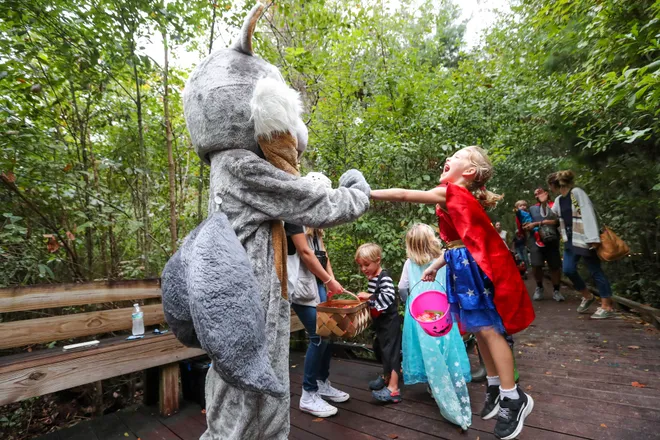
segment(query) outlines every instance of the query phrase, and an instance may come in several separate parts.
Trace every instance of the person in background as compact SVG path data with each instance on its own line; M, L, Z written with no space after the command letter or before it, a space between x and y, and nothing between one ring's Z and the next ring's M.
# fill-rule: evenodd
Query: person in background
M532 221L532 217L528 210L528 204L526 200L520 200L515 203L515 208L517 224L523 226L527 225L532 224L532 227L527 229L534 238L534 244L539 247L543 248L545 245L542 241L538 225L534 224Z
M590 273L594 279L602 302L600 307L591 315L591 319L606 319L615 316L613 308L612 292L610 284L602 269L596 250L600 244L600 231L594 209L591 201L587 194L580 188L574 186L575 174L569 170L555 172L549 175L547 181L552 191L559 194L555 200L552 210L559 217L561 234L564 244L563 272L572 281L574 288L582 294L583 298L577 312L582 314L586 313L595 300L594 295L588 290L584 281L577 271L577 266L581 258L585 262Z
M548 192L544 188L540 187L535 190L534 195L538 203L530 207L529 212L533 221L522 226L525 231L529 231L536 227L548 226L554 229L556 233L556 240L546 242L544 247L539 247L535 245L536 238L530 235L528 244L532 269L537 286L533 295L533 300L537 301L542 299L544 294L543 283L543 268L546 261L550 270L553 289L553 299L558 302L566 300L560 291L561 267L561 260L559 244L559 232L557 229L559 222L556 215L552 210L554 203L550 201Z
M499 235L507 246L508 248L509 246L508 237L508 233L507 231L502 229L501 222L499 222L499 221L495 223L495 228Z
M309 338L309 342L304 362L303 389L299 405L300 410L316 417L330 417L338 412L336 407L326 402L344 402L350 398L349 394L334 388L328 379L333 347L316 334L316 305L326 301L326 292L331 295L340 293L344 290L341 284L335 280L330 261L325 252L322 230L304 227L291 224L285 224L288 251L287 266L288 290L293 309L304 326ZM331 188L331 181L321 173L310 173L303 178L311 180L315 184L321 184ZM321 261L316 254L325 255L325 261Z
M514 251L518 257L520 261L524 263L526 270L530 265L528 257L528 252L526 244L527 242L527 238L525 233L521 231L516 231L514 236L513 243ZM527 279L527 273L525 269L525 272L520 275L524 278L522 279Z
M359 293L360 298L368 300L373 321L372 326L380 347L383 366L383 377L379 377L368 384L374 398L379 401L389 403L398 403L402 400L398 384L401 367L401 319L398 312L398 304L392 279L388 271L381 267L382 251L381 247L374 243L367 243L358 248L355 255L355 260L362 272L368 279L368 292Z

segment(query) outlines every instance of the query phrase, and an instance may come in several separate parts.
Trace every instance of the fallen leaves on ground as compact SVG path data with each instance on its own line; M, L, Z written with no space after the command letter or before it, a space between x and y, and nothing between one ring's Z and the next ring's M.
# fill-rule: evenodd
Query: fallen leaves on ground
M526 391L530 391L532 390L532 386L530 385L529 384L526 388Z
M636 381L634 382L632 382L632 386L638 388L644 388L647 386L644 384L640 383Z
M311 421L313 422L322 422L325 420L322 418L316 418Z
M632 345L628 346L627 348L635 350L640 349L640 346Z
M534 347L537 345L533 343L525 343L522 345L529 347Z
M607 425L603 423L602 423L599 425L603 428L607 428Z
M397 439L398 437L398 435L394 434L387 434L387 437L391 439Z
M548 375L552 375L552 372L548 371L546 371L545 374Z

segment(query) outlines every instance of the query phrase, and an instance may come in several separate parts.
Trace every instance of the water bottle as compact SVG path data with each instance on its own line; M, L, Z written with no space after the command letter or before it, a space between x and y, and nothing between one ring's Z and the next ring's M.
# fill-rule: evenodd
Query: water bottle
M132 333L134 336L143 335L145 331L144 326L143 312L140 307L137 303L133 305L135 309L132 315Z

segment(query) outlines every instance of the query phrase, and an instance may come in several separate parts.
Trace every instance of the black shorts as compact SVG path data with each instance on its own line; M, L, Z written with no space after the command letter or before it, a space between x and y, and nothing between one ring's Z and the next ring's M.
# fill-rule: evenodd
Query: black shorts
M536 245L533 235L531 235L527 246L530 252L530 263L532 267L543 267L546 261L551 270L560 269L562 264L559 248L559 241L547 244L542 248Z
M391 371L395 371L399 374L401 367L401 320L399 315L396 311L392 313L382 313L379 317L374 319L372 326L377 339L378 348L380 352L383 365L383 371L385 376L389 376Z

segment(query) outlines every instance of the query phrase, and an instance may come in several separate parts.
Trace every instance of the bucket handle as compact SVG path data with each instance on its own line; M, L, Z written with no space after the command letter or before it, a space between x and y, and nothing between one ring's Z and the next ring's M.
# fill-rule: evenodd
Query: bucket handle
M409 292L413 293L412 292L415 288L416 287L422 282L424 282L423 279L421 279L415 283L409 290ZM437 283L441 286L443 285L436 279L435 279L429 283Z

